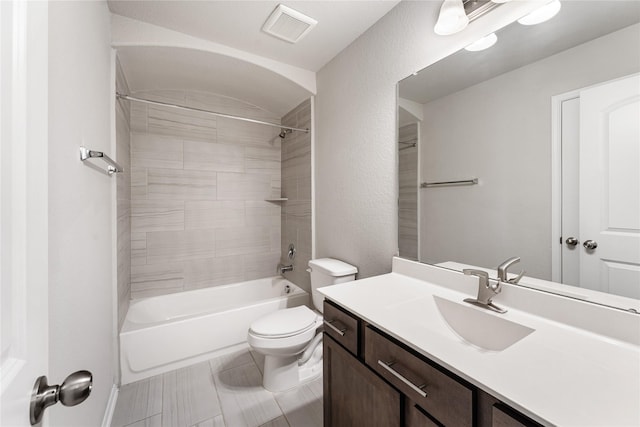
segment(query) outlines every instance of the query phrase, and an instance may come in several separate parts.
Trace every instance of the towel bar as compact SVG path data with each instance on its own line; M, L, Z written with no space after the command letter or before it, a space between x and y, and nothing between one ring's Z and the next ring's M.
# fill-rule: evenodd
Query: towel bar
M110 175L117 173L123 172L123 168L116 162L108 156L102 152L90 150L85 147L80 147L80 157L81 161L85 161L94 158L100 158L108 164L106 172Z

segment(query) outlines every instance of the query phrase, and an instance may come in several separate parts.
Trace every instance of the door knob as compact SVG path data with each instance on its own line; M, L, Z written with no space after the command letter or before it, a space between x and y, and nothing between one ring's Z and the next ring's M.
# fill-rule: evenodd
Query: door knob
M597 248L597 242L592 240L587 240L583 243L583 247L587 249L588 250L593 250Z
M40 422L46 408L60 401L64 406L74 406L84 401L90 395L92 388L92 374L88 371L82 370L71 374L65 379L61 385L48 385L46 376L41 376L36 380L32 394L30 406L30 420L32 426Z
M575 246L580 242L574 237L570 237L566 239L565 243L569 246Z

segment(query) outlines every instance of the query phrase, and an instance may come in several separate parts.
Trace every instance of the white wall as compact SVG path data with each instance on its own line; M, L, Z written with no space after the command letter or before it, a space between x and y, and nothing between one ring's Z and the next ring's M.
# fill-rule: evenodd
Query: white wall
M109 13L105 2L51 2L49 6L49 220L49 346L50 358L49 381L58 385L69 373L85 368L94 374L94 386L91 396L79 406L68 408L58 405L46 411L51 425L72 426L95 426L101 424L108 398L114 382L112 293L114 281L112 267L112 190L115 180L83 164L79 159L78 149L82 144L94 150L110 152L111 142L110 131L111 81Z
M434 35L433 30L441 1L403 1L318 72L317 78L315 164L316 255L336 257L359 267L359 278L385 273L391 270L391 258L397 251L397 211L396 84L399 80L518 18L533 7L529 2L512 2L504 4L486 16L474 22L462 33L445 37Z
M634 73L639 71L640 57L637 38L639 25L634 25L431 102L425 105L422 133L425 144L421 152L422 176L426 182L477 177L481 180L479 186L431 189L422 194L421 206L428 214L421 217L421 238L423 262L453 261L490 268L512 255L523 258L518 268L526 270L528 276L551 280L551 97L560 94ZM464 125L460 125L460 117L465 118Z

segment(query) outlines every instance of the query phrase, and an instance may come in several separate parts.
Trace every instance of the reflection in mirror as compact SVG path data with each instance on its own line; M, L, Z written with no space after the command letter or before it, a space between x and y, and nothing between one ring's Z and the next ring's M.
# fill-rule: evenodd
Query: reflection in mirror
M470 266L486 268L496 277L496 266L509 257L518 256L522 259L509 273L527 272L519 283L626 309L640 309L640 74L640 1L577 1L563 1L561 10L552 20L536 26L510 25L497 32L497 43L487 50L472 52L463 50L399 82L399 256L458 269ZM427 185L423 183L448 183L444 185Z
M401 257L413 260L418 260L418 199L417 183L418 179L418 157L417 152L418 132L417 117L400 107L399 119L398 142L399 197L398 202L398 228L399 252Z

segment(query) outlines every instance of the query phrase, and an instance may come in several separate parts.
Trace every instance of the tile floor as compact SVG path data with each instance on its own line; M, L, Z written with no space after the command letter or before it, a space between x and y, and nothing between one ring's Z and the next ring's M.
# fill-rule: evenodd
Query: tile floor
M257 354L247 349L130 384L121 387L111 426L118 427L322 427L322 377L290 391L275 394L267 391L261 386L263 359Z

